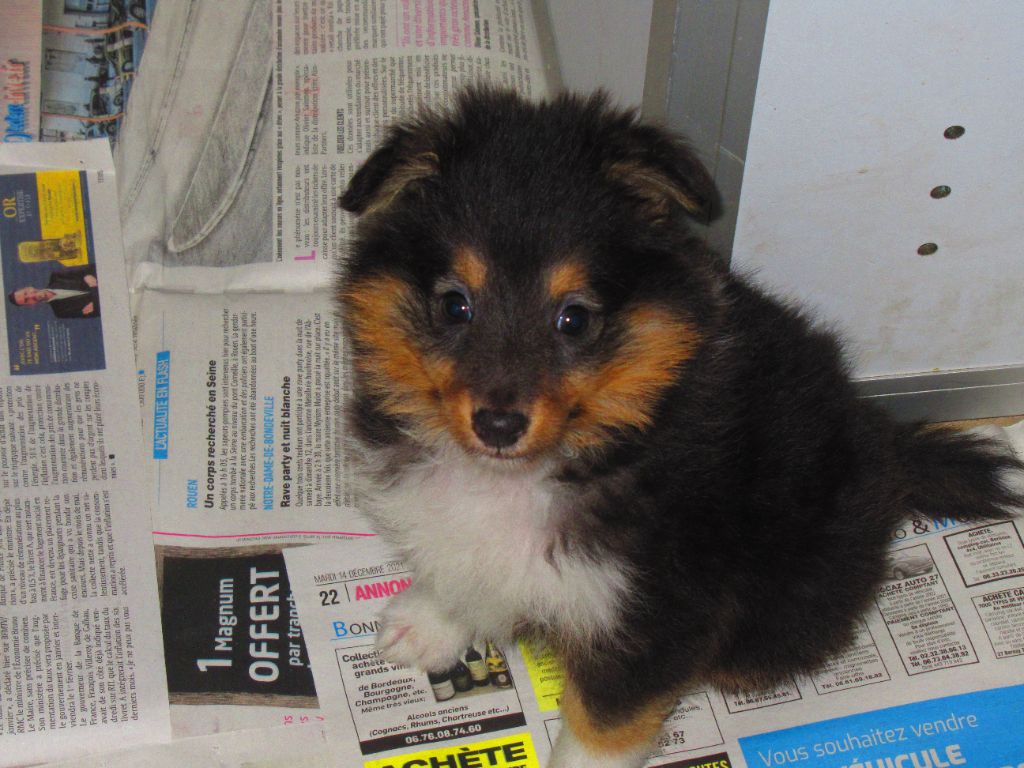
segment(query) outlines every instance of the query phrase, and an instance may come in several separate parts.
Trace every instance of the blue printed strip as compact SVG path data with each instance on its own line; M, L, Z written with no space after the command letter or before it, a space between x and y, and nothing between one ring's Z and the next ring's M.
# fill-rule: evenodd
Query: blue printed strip
M982 768L1018 768L1024 764L1024 684L899 706L740 739L740 745L749 768L947 768L961 765Z
M153 443L153 458L159 460L168 459L169 425L170 356L167 350L156 353L155 376Z

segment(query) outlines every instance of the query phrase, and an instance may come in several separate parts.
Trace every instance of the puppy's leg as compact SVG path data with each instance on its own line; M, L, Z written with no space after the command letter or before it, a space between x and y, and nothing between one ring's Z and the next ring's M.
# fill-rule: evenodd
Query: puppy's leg
M663 700L647 703L614 720L596 716L581 695L580 690L569 680L561 702L562 728L554 746L547 768L638 768L642 766L653 749L655 740L672 705Z
M377 641L377 645L389 662L434 672L448 670L473 639L473 633L451 617L449 612L429 590L415 584L401 593L392 597L382 613Z

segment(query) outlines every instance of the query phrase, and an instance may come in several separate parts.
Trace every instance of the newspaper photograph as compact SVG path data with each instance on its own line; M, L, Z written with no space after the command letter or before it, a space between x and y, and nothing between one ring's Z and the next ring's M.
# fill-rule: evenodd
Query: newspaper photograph
M0 315L5 343L0 344L0 596L0 766L16 765L168 739L169 719L150 528L150 514L135 395L128 294L117 216L116 181L108 147L102 163L71 171L36 170L27 144L0 145L0 199L0 260L6 311Z
M351 221L336 203L348 180L392 121L410 115L422 105L444 107L461 86L482 81L513 85L535 97L549 92L556 75L543 60L530 0L374 0L330 4L305 0L282 2L159 5L145 52L149 63L137 76L127 114L132 128L118 143L117 159L123 178L122 213L132 286L212 293L325 289L341 260ZM186 46L208 53L180 60L179 52Z
M109 138L113 143L117 140L133 80L140 63L155 0L48 0L38 4L43 7L42 67L43 81L39 133L43 141L61 141L88 138Z
M0 176L0 195L5 213L0 224L0 269L8 299L5 304L10 375L27 375L104 369L105 365L101 305L87 180L85 171L50 171Z

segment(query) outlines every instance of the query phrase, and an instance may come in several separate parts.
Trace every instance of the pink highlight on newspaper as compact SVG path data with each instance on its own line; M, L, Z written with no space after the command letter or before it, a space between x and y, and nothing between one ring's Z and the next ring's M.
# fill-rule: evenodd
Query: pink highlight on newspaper
M397 27L397 44L403 48L470 47L474 46L474 14L470 0L400 0L401 12Z
M204 539L225 539L252 538L287 535L324 535L358 537L372 537L378 535L371 532L314 531L276 531L256 533L247 533L214 535L161 531L155 530L151 532L156 535Z

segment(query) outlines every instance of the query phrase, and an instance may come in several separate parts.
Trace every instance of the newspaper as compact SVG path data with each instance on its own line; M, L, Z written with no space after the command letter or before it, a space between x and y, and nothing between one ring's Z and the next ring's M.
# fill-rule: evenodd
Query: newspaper
M1013 768L1024 763L1024 519L968 526L951 519L915 519L895 532L887 577L862 621L854 646L810 676L794 679L775 689L727 695L711 689L686 691L664 726L648 765L676 768L774 768L807 767L938 768L961 765ZM389 664L374 647L379 612L389 597L409 587L413 575L376 538L291 549L284 555L303 624L322 710L338 728L347 728L345 764L371 768L410 768L424 765L530 767L543 766L561 726L558 707L564 680L560 664L550 651L522 644L507 648L472 647L449 673L437 676ZM1024 455L1023 422L1007 433ZM468 672L482 657L488 667L478 679ZM503 667L508 671L502 680L494 674Z
M38 144L0 145L0 271L6 297L0 319L0 627L0 765L6 766L169 738L169 720L150 534L149 508L134 386L127 287L117 216L116 185L109 148L105 141L45 157Z
M137 382L149 475L173 732L178 737L323 720L283 556L289 547L320 541L364 538L372 534L353 506L345 456L339 453L342 402L349 386L331 285L352 222L336 202L349 178L375 145L387 124L428 104L443 106L462 85L482 81L507 83L536 96L547 92L548 70L543 66L531 9L527 0L310 0L158 4L117 152L125 244L133 296L137 353Z
M558 663L545 648L473 646L450 675L434 677L389 665L371 648L377 613L387 596L407 587L411 575L375 539L353 504L337 412L350 384L329 286L352 222L335 204L340 191L389 123L426 104L444 105L461 85L482 80L507 84L539 97L557 82L541 51L529 0L184 0L158 4L116 151L125 270L117 252L110 166L93 143L0 155L15 180L36 163L65 172L46 181L50 200L78 200L66 169L73 168L89 204L88 227L14 233L20 242L0 241L5 293L26 276L76 269L79 287L57 287L68 308L5 305L1 410L0 478L7 478L0 525L23 523L2 537L0 719L0 767L166 739L196 738L72 760L68 765L188 765L538 766L558 733L562 677ZM1021 521L966 528L954 521L920 520L895 540L892 571L852 650L817 674L781 688L729 697L710 691L688 691L667 724L652 766L1020 766L1024 752L1016 724L1024 680ZM48 648L83 665L70 667L100 722L19 734L28 716L10 708L38 679ZM83 561L57 594L42 591L57 565ZM45 689L48 664L41 674L44 717L77 698ZM32 540L55 555L43 561L8 543ZM15 222L38 177L13 195ZM42 596L36 603L14 602L22 583ZM29 425L49 422L56 426L32 442ZM127 724L120 682L122 664L129 691ZM33 656L25 657L25 620Z

